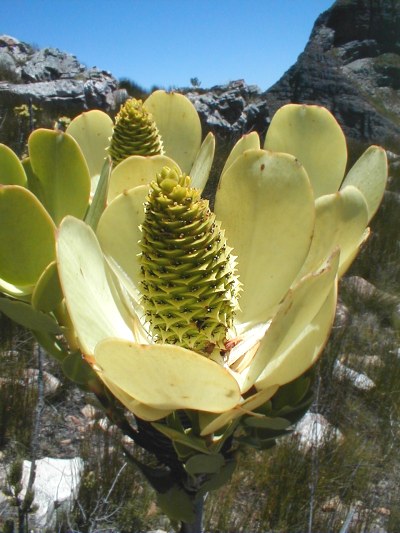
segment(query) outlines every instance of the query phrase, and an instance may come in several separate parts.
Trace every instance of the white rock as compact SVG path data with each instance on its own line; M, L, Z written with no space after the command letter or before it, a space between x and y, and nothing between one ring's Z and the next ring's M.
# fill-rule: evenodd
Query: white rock
M294 434L299 440L301 447L306 451L312 447L320 448L325 444L333 439L335 440L339 440L343 439L343 434L331 424L320 414L308 412L295 427Z
M55 394L58 390L60 388L61 384L60 380L48 372L44 371L42 372L43 378L44 395L48 395ZM38 374L40 372L36 369L29 368L24 371L24 377L28 380L29 385L37 385Z
M353 385L357 389L363 391L368 391L374 389L376 385L373 380L369 378L366 374L358 372L348 367L337 360L334 367L333 372L334 376L341 381L345 380L349 380Z
M63 459L45 458L36 461L36 475L34 485L34 491L35 495L33 504L38 507L34 515L35 521L38 528L54 527L56 518L56 509L60 507L68 513L71 510L73 502L77 495L80 481L84 466L83 460L78 457L71 459ZM23 487L22 496L25 494L32 462L25 460L23 464L23 470L22 483Z
M85 418L89 419L93 419L95 418L98 411L93 405L87 404L81 409L81 412Z

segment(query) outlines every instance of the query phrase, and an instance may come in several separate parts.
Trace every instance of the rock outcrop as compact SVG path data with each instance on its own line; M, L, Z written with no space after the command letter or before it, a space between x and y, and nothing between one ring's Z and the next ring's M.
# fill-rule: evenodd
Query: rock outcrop
M398 145L400 135L400 2L393 0L337 0L330 9L321 14L315 23L308 44L294 66L289 69L280 80L263 95L272 114L280 106L289 102L322 104L332 111L350 138L365 142L383 144L387 147Z
M254 85L247 85L244 80L238 80L228 84L215 86L206 91L195 90L187 93L188 98L193 102L199 114L205 131L212 131L217 134L228 138L235 137L254 130L258 131L262 133L267 129L269 121L269 115L266 102L261 97L261 91L259 87Z
M117 87L117 82L110 73L95 68L87 68L78 61L76 57L53 48L47 48L39 50L12 37L3 35L0 39L0 108L32 103L51 112L67 113L71 116L85 110L95 108L107 111L112 107L114 101L113 94Z

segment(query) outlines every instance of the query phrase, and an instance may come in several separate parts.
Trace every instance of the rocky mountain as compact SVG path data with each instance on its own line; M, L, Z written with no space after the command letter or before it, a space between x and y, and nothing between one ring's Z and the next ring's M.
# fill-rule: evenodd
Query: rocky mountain
M95 68L87 68L78 61L76 57L54 48L36 49L32 46L7 35L1 35L0 40L0 110L29 103L38 105L47 110L70 115L77 114L87 109L96 108L108 111L114 102L113 93L117 87L117 82L110 73Z
M400 2L396 0L337 0L330 9L321 14L315 23L308 43L296 63L286 72L282 78L263 95L267 103L271 113L286 102L315 103L324 105L330 109L344 128L347 135L354 139L392 146L395 151L395 145L399 146L400 136Z

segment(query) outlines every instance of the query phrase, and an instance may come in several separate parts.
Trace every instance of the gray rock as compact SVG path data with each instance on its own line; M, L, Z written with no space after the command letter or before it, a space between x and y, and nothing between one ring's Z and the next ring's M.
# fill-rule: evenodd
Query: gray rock
M35 496L34 502L38 507L36 514L37 525L45 527L55 526L56 518L56 510L60 508L67 512L71 509L75 498L76 498L83 469L83 460L79 457L71 459L62 459L44 458L36 462L36 474L34 486ZM25 488L28 481L31 463L28 461L24 461L22 484Z
M337 330L345 328L348 324L350 319L350 312L347 306L343 304L343 303L339 301L337 305L335 318L334 322L333 329Z
M333 374L339 381L348 381L352 384L354 388L360 391L368 391L373 390L376 386L373 380L368 377L365 373L358 372L348 367L337 360L334 365Z
M79 63L75 57L68 54L63 53L56 49L52 48L46 48L34 53L21 68L21 77L24 82L32 82L49 81L53 80L77 78L79 75L86 79L87 73L85 67Z
M117 81L107 72L94 68L87 68L78 61L76 57L53 48L36 50L31 46L12 37L2 35L0 39L0 108L8 108L31 102L46 110L73 115L89 109L102 109L108 112L114 105L113 93L117 88Z
M198 91L192 91L187 94L188 98L192 101L200 116L204 129L207 131L211 130L218 135L231 138L256 130L262 133L267 129L269 122L269 115L266 103L260 98L261 92L257 86L252 85L248 85L242 80L238 80L224 85L214 86L208 92Z
M11 54L7 52L0 53L0 79L9 79L13 81L17 81L18 79L16 64L14 59Z
M376 312L381 315L391 316L396 317L400 308L400 299L394 292L393 294L379 289L374 285L363 278L358 276L350 276L343 279L341 283L342 293L346 295L347 299L352 302L353 306L361 308L367 308ZM394 192L390 195L393 196Z

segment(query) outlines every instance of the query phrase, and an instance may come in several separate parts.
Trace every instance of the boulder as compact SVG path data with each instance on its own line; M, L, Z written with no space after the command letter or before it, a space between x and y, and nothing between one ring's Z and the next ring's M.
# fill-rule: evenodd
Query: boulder
M34 485L34 505L38 507L33 516L37 528L51 528L56 526L56 515L58 508L68 513L71 509L78 492L81 477L84 465L82 459L78 457L70 459L56 459L47 457L36 461L36 475ZM23 467L22 484L23 486L22 497L25 493L29 478L31 466L31 462L24 460Z

